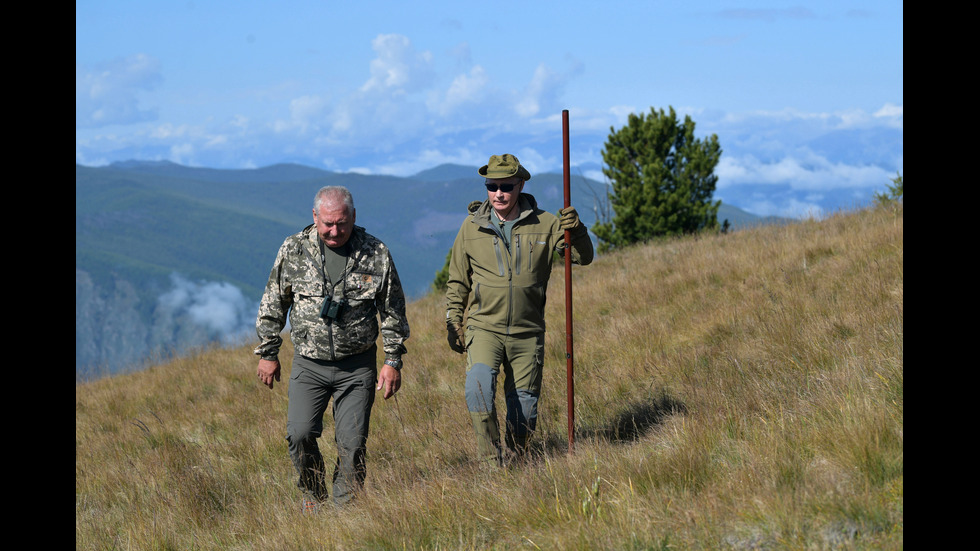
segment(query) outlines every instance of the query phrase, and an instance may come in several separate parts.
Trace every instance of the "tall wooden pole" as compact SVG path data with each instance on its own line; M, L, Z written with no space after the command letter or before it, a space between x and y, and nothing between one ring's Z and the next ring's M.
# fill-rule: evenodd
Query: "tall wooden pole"
M571 272L572 260L570 231L566 230L564 235L565 243L565 291L567 383L568 453L574 453L574 367L573 342L572 303L572 285ZM569 143L569 110L562 110L563 134L563 171L564 205L565 209L570 206L570 166Z

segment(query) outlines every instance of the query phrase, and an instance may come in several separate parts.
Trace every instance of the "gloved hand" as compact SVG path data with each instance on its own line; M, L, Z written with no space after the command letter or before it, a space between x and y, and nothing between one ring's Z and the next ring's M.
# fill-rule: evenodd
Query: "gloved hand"
M465 353L466 348L464 340L464 333L462 328L459 323L447 320L448 342L449 345L452 350L460 354Z
M569 206L558 211L561 230L572 230L576 228L581 224L576 210L573 206Z

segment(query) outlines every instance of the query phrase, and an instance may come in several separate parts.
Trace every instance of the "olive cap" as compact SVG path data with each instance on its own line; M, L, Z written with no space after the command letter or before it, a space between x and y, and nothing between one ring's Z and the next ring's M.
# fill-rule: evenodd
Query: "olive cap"
M490 157L488 164L481 167L478 171L480 175L486 178L497 179L504 179L516 176L523 180L529 180L531 177L530 173L522 166L517 158L510 154L505 154L501 155L494 155Z

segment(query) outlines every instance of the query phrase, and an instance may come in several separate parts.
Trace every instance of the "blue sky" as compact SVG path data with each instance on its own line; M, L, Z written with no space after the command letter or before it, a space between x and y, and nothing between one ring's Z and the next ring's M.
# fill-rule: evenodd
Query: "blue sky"
M697 135L718 134L723 151L716 197L757 214L816 215L862 203L903 169L903 3L890 1L844 2L771 2L543 1L449 2L217 1L198 0L182 2L76 1L76 164L99 165L130 159L167 160L193 166L240 169L291 161L330 170L407 176L445 162L481 166L492 153L516 153L532 172L561 171L561 110L570 110L571 162L601 182L601 150L611 128L625 125L627 115L671 106L697 123Z

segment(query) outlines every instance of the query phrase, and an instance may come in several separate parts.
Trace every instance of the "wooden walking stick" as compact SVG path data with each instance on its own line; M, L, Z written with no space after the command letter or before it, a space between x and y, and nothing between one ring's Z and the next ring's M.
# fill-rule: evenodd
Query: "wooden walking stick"
M564 231L565 248L565 291L567 386L568 436L568 454L574 453L574 369L572 317L572 291L571 268L572 263L571 242L571 233L568 229ZM564 205L565 209L570 206L570 167L569 144L569 110L562 110L563 136L563 171Z

